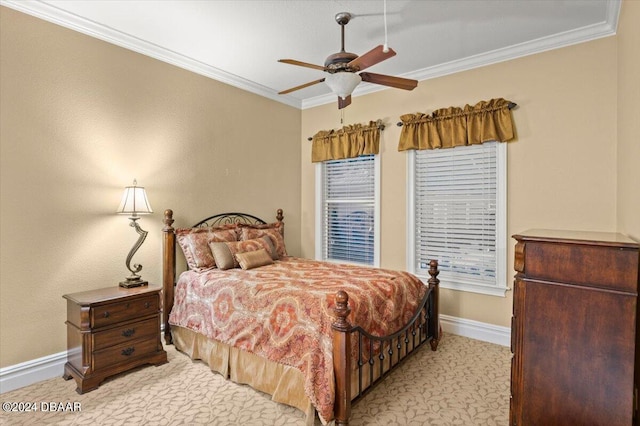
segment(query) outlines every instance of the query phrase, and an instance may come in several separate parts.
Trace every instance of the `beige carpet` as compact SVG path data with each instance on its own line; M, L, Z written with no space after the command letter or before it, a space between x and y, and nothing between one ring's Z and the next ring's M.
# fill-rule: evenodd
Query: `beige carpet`
M192 362L186 355L176 352L172 345L167 348L169 363L158 367L148 366L107 380L96 390L79 396L75 391L75 382L56 378L0 395L1 402L36 402L39 408L41 402L80 403L81 412L58 412L0 413L0 425L192 425L305 425L305 418L299 410L272 402L269 397L246 386L235 384L210 371L207 366L199 362ZM371 393L353 407L352 425L508 425L510 352L508 348L454 335L446 334L435 353L424 347ZM321 424L316 417L316 426Z

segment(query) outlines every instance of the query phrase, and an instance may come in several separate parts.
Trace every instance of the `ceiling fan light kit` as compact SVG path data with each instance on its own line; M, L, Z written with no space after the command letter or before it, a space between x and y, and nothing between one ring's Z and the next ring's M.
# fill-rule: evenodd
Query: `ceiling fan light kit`
M348 72L337 72L332 74L328 74L324 81L334 93L341 98L345 99L349 96L362 80L361 76L357 74Z
M328 56L323 66L316 65L291 59L280 59L279 62L320 70L327 73L326 77L279 92L279 94L285 94L311 86L324 81L338 97L338 109L346 108L351 102L351 94L361 81L407 90L413 90L417 85L417 81L403 78L371 73L357 73L363 70L396 55L393 49L388 48L387 44L377 46L368 52L360 56L345 51L344 42L345 25L351 20L352 16L349 12L342 12L335 15L335 20L341 27L341 51Z

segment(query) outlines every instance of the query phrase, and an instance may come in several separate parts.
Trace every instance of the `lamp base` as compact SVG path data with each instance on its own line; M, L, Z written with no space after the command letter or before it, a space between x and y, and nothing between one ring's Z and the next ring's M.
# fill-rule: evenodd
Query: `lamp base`
M127 279L126 281L123 281L119 283L119 287L130 288L144 286L148 285L148 281L140 280L142 279L131 280Z

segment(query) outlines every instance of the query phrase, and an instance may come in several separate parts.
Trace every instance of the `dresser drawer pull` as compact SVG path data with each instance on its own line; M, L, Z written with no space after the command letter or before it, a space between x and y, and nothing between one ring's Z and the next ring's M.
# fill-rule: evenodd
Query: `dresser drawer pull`
M150 302L145 302L145 308L149 308L151 306Z
M103 318L108 318L110 315L108 311L105 311L103 315L105 317Z
M127 348L122 350L121 354L124 356L128 356L132 355L135 350L135 348L133 347L129 347Z
M130 337L134 335L135 333L135 328L131 328L123 331L122 334L123 337Z

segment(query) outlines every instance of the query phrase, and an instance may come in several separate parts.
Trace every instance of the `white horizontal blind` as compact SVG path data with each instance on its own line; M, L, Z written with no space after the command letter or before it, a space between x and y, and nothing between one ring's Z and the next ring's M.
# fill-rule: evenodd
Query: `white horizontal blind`
M334 260L373 265L375 250L374 220L375 216L375 160L373 154L354 158L326 162L322 163L322 201L323 205L322 214L323 218L322 245L323 260Z
M454 281L482 285L497 286L498 259L497 254L497 142L446 149L415 151L415 268L418 275L426 275L429 267L429 260L436 259L444 276Z

